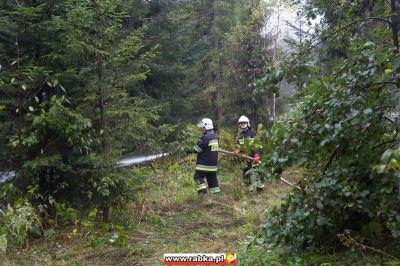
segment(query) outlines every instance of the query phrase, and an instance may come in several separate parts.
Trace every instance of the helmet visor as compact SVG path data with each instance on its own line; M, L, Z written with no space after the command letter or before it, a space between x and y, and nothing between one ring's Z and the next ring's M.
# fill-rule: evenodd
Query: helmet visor
M238 125L239 123L239 127L243 129L248 127L248 123L246 122L239 122Z

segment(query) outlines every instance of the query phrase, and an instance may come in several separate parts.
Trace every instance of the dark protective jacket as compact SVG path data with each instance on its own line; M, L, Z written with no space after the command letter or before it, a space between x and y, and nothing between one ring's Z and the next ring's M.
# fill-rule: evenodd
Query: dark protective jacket
M211 172L216 172L218 167L218 139L213 130L208 130L201 138L194 147L195 151L198 153L197 157L196 166L196 170L200 171Z

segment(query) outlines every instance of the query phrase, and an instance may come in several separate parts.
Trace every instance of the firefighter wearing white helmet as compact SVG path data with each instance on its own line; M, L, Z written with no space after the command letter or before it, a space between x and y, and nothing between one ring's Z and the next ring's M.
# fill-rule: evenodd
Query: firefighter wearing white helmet
M203 118L203 119L199 121L197 125L200 129L204 128L206 130L212 130L213 128L213 124L211 119L207 118Z
M250 123L249 119L245 116L241 116L238 121L238 124L240 128L244 129L248 127L250 127Z
M240 148L245 142L246 139L248 142L252 142L256 136L256 134L255 132L251 130L250 123L248 117L241 115L238 121L238 125L241 130L241 131L237 139L237 141L236 148L237 146L236 152L240 152Z
M194 150L198 153L197 157L196 164L194 179L197 184L197 192L200 194L207 194L207 187L204 179L207 179L208 188L212 194L219 193L220 190L216 173L218 169L218 139L213 130L213 124L211 119L207 118L203 118L196 124L202 131L203 135L194 147Z
M247 162L247 166L243 170L243 178L246 185L248 186L249 190L253 190L255 186L258 192L262 190L265 186L258 176L256 178L253 182L251 179L251 173L255 171L249 171L256 167L260 162L260 151L251 151L249 155L253 158L252 162ZM241 115L238 121L238 125L241 131L237 139L235 153L238 154L241 152L241 147L246 143L251 144L254 140L256 136L256 132L251 129L250 124L248 117Z

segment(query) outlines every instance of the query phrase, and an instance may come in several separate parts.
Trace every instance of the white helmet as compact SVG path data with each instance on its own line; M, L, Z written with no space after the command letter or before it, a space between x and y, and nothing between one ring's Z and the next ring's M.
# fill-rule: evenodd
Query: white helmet
M203 118L202 120L198 122L197 126L200 128L206 128L204 129L209 130L213 129L213 124L211 119L207 118Z
M246 123L248 124L243 127L241 125L241 129L242 128L250 127L250 123L249 119L245 116L242 115L239 119L238 122L238 124Z

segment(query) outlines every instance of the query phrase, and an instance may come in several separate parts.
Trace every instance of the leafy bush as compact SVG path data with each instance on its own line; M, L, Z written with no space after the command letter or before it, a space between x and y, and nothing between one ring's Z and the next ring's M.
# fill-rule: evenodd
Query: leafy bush
M381 81L389 78L386 69L393 67L399 68L399 57L392 63L393 50L380 51L377 45L370 42L356 45L349 50L349 58L338 63L333 74L327 75L320 80L314 80L301 91L301 102L272 129L269 140L265 146L272 155L265 164L273 168L285 167L296 162L308 170L299 184L301 188L289 194L280 208L275 208L267 214L266 238L268 242L289 246L296 249L310 247L335 246L337 241L336 235L347 229L361 232L365 225L377 224L380 229L378 233L387 237L389 232L395 238L399 237L398 231L400 218L398 212L398 176L388 173L379 175L371 170L377 164L384 150L395 143L396 137L395 127L384 118L394 105L390 86L383 87ZM366 64L370 66L366 72L365 68Z
M6 252L8 242L13 243L20 247L26 243L29 233L34 232L40 232L38 228L40 228L40 221L33 207L27 202L19 201L14 204L14 206L9 205L3 209L0 209L0 251Z

